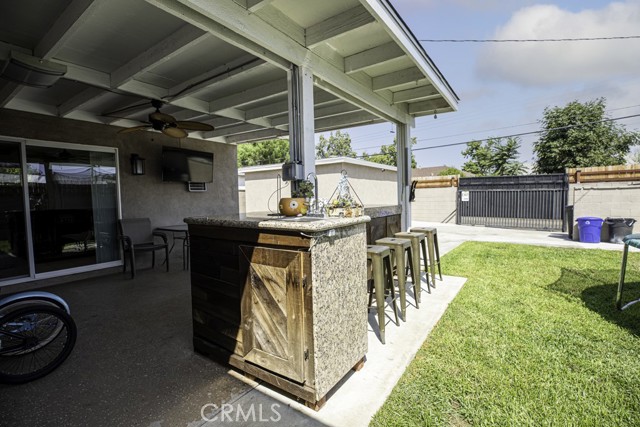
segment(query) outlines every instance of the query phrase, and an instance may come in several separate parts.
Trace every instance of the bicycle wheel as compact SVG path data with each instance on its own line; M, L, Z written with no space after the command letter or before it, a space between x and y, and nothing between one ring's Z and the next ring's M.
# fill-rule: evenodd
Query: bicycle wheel
M23 307L8 313L0 319L0 382L15 384L28 382L46 375L58 367L70 354L75 344L77 333L75 322L64 310L55 307L44 305L36 305L28 307Z

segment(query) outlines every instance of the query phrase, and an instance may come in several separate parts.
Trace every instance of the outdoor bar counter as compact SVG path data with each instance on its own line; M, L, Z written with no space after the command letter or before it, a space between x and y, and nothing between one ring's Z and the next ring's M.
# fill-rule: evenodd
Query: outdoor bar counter
M310 218L306 217L278 218L260 214L217 217L193 217L184 219L189 228L191 251L191 276L194 350L235 367L250 377L258 378L298 397L316 410L324 403L327 393L351 370L362 366L367 349L367 266L366 243L368 216L353 218Z
M367 225L367 244L375 244L375 241L382 238L394 236L398 232L403 231L401 225L401 221L402 205L381 205L379 206L369 206L365 207L364 212L365 215L371 218L371 220Z

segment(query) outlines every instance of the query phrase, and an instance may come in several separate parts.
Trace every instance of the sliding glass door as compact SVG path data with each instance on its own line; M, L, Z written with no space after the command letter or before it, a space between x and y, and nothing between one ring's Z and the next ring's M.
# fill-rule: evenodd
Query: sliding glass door
M20 143L0 140L0 281L28 276L30 275L27 236L23 175L22 146Z
M116 260L119 256L116 236L117 205L115 153L110 153L64 148L28 145L26 150L27 154L27 163L30 176L28 187L35 267L36 273L48 272Z
M24 145L25 159L20 158L22 143L8 142L0 144L0 178L2 185L2 219L0 223L0 268L0 280L25 276L37 277L51 276L53 272L76 271L94 269L97 265L120 261L116 226L118 215L117 168L116 153L114 149L67 144L27 141ZM11 262L3 269L2 260L6 256Z

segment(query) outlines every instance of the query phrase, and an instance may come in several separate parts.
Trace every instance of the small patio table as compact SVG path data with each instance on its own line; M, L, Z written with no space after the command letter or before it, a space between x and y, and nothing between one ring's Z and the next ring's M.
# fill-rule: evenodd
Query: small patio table
M622 305L622 297L625 277L627 260L628 255L629 247L632 246L636 248L640 248L640 234L631 234L623 237L624 248L619 282L616 300L616 307L620 310L624 310L628 308L632 305L636 303L640 302L640 299L634 300Z
M177 225L170 225L158 227L155 229L158 231L164 231L172 233L172 244L169 250L169 254L171 253L175 245L176 239L183 241L183 269L188 269L189 253L189 241L188 228L187 224L179 224Z

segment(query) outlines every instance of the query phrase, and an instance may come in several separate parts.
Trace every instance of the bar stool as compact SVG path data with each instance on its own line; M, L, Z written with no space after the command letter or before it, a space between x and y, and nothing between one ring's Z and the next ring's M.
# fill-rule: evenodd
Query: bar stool
M392 305L396 324L399 325L399 321L397 313L397 295L396 297L393 281L393 272L391 260L391 254L389 248L385 246L367 245L367 258L372 262L372 279L373 283L369 287L369 300L368 307L371 308L374 291L375 293L378 319L381 343L385 344L385 304L388 290L390 292Z
M398 277L398 284L400 295L401 309L403 321L406 321L406 309L407 305L406 300L406 279L407 277L406 266L407 260L411 271L414 288L414 292L416 304L416 308L419 308L419 304L417 298L417 290L416 283L414 279L416 276L413 264L413 258L411 240L392 237L388 237L386 238L378 239L375 245L387 246L392 251L392 255L395 261L396 270L395 270Z
M435 289L435 266L437 265L439 276L442 281L442 276L440 262L439 249L437 233L437 228L433 227L411 227L410 230L412 232L418 232L426 234L429 257L429 262L431 273L432 281L432 285Z
M421 276L420 272L421 268L420 263L421 258L420 253L421 246L423 246L427 236L423 233L417 232L398 232L394 234L396 238L402 238L411 240L413 259L413 265L417 267L415 272L417 277L414 278L414 282L416 282L418 291L417 298L418 302L421 302ZM427 281L427 291L431 293L429 277L427 266L427 260L425 256L424 265Z

